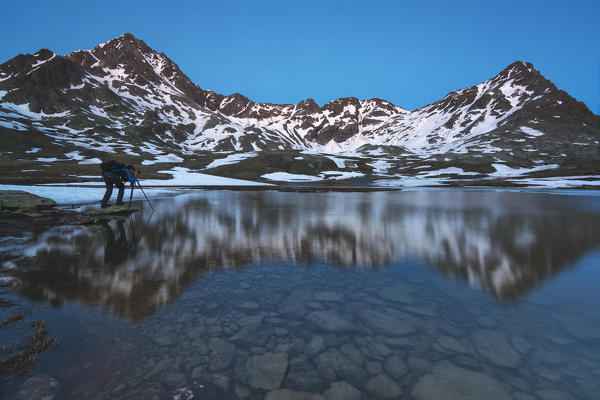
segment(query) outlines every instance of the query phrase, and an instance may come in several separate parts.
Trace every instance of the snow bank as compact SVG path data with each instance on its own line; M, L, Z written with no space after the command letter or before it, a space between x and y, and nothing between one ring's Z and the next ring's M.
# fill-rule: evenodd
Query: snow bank
M59 204L80 204L100 202L105 192L105 187L90 188L86 187L76 187L72 186L68 187L46 186L5 185L0 185L0 190L22 190L40 196L52 199ZM147 195L150 197L168 193L168 190L156 188L145 189ZM143 194L138 190L134 190L134 199L144 199ZM116 193L119 191L114 189L112 198L113 202L116 198ZM128 186L126 188L127 199L129 198Z

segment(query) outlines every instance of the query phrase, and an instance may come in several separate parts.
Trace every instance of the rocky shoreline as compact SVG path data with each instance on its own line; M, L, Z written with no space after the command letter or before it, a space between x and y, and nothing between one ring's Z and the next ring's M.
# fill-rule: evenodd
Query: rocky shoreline
M581 341L593 342L600 339L600 331L580 321L575 324L563 312L551 317L539 315L534 325L530 314L514 315L503 309L492 310L477 292L466 292L410 270L403 283L383 282L375 272L321 284L329 276L325 270L316 271L307 281L299 274L282 267L260 269L246 275L243 283L234 271L206 278L180 299L175 312L167 306L133 328L124 323L108 327L91 321L85 328L87 334L105 339L84 357L89 363L85 367L68 369L61 377L62 394L77 398L218 399L325 400L412 398L418 400L478 398L494 400L515 399L564 399L591 398L600 391L593 366L598 360L597 355L584 353ZM540 313L554 300L550 298L531 303L528 307ZM444 295L439 298L432 297L431 284ZM55 383L54 378L38 379L49 387ZM545 337L539 333L551 330L552 334Z
M107 219L122 218L123 214L128 215L127 209L110 209L106 212L94 211L83 212L61 208L57 208L56 202L50 199L19 190L0 190L0 233L4 235L12 235L40 228L44 228L61 225L74 225L95 224Z

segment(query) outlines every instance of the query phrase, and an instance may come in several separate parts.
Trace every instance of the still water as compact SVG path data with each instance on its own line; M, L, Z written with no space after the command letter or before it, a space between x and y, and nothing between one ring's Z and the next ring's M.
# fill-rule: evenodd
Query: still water
M249 399L465 399L600 399L600 251L600 197L593 193L574 195L524 192L446 190L432 191L356 193L306 193L199 191L154 201L155 213L140 203L141 210L128 219L90 226L62 226L5 242L3 252L14 255L3 271L17 280L20 300L36 304L36 317L48 319L48 327L61 340L59 347L41 354L32 373L6 390L14 397L27 377L44 376L56 380L55 398L76 399L142 398Z

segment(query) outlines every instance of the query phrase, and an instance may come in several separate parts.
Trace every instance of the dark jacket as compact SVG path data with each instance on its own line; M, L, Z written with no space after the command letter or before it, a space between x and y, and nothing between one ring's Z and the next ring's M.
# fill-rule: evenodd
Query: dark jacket
M135 181L135 176L133 176L127 168L119 168L113 170L107 171L103 174L111 174L115 176L120 176L123 181L127 181L133 184Z

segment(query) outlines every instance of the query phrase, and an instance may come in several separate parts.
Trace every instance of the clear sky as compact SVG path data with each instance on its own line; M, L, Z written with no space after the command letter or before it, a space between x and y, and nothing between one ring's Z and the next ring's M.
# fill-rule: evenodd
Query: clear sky
M320 105L339 97L354 96L361 99L381 97L407 109L414 109L439 99L451 91L476 84L493 76L516 60L529 61L547 78L600 115L600 0L438 1L357 1L350 0L292 1L278 0L210 1L43 1L2 2L0 63L20 53L30 53L44 47L61 54L67 54L77 49L87 49L129 31L156 50L164 52L200 87L225 94L239 92L256 101L278 103L294 103L312 96Z

